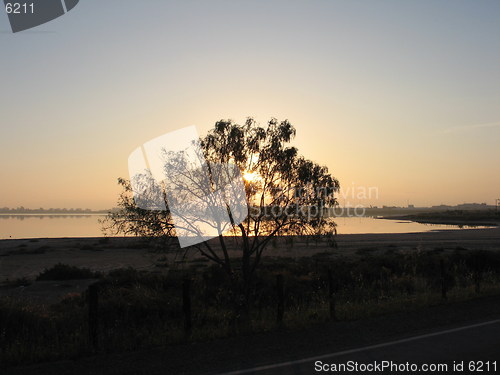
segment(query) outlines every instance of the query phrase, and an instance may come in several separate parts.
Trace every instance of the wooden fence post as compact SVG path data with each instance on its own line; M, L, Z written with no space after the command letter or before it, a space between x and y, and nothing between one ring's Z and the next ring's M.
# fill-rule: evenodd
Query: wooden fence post
M283 275L279 274L276 277L276 284L278 301L277 310L277 323L282 325L284 313L284 290Z
M446 276L444 260L441 257L440 261L440 265L441 281L441 289L442 299L445 300L447 299L447 293Z
M478 295L479 294L481 290L482 272L482 265L479 259L476 257L474 266L474 275L475 291Z
M328 273L328 287L329 305L330 319L334 321L336 321L337 320L336 311L335 288L332 271L329 268Z
M191 299L191 280L187 278L183 282L183 308L184 322L184 326L185 334L188 336L192 333L192 322Z
M88 287L88 295L89 317L89 341L94 351L97 351L99 348L99 328L98 305L98 300L99 288L97 284L93 284Z

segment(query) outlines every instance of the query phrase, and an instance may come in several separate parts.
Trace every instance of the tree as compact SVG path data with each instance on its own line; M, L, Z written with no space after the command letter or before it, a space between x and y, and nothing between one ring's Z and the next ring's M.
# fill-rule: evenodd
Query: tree
M339 188L339 182L328 173L328 169L300 156L297 149L289 144L297 132L287 120L279 122L275 119L271 119L266 126L260 126L252 118L248 118L242 126L230 120L217 121L214 127L199 143L204 157L208 164L208 170L201 172L210 175L210 182L218 178L214 165L235 165L243 175L244 187L248 208L246 219L238 224L232 220L229 231L219 236L220 252L209 242L200 243L193 246L204 256L221 266L233 280L245 306L248 306L250 292L255 274L267 246L273 237L287 235L324 235L333 243L333 237L336 233L334 222L324 212L337 203L334 194ZM167 210L146 210L138 208L131 195L132 190L130 182L120 178L119 182L124 188L119 203L120 210L111 214L108 219L108 227L122 233L151 237L158 237L171 240L175 230L171 220L173 212L166 206ZM242 250L238 262L230 258L229 241L237 241L232 246ZM177 165L186 166L181 157L171 158ZM192 174L178 173L185 179L193 180Z

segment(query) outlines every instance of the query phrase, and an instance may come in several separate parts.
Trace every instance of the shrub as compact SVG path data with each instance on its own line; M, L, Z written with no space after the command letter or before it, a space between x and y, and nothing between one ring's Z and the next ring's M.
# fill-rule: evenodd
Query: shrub
M84 279L97 278L101 276L98 272L94 272L87 268L81 268L60 263L59 263L50 268L46 269L37 276L36 280L40 281L47 280L65 280Z

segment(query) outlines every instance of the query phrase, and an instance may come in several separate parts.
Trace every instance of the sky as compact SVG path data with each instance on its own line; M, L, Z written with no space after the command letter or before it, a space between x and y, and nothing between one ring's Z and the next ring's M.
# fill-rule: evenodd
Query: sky
M339 203L371 205L428 205L482 202L493 204L500 194L500 1L491 0L414 0L277 1L194 0L82 0L71 12L47 24L12 35L6 14L0 11L0 207L75 207L105 209L115 206L119 192L117 177L128 177L127 160L130 153L144 142L174 130L195 124L202 136L221 118L243 122L248 115L265 124L272 116L280 120L288 119L298 129L294 144L305 157L327 166L343 187Z

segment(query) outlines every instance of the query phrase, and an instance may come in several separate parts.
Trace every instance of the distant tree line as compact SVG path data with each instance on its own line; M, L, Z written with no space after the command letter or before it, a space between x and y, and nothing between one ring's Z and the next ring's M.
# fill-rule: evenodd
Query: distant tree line
M79 214L91 213L108 213L109 210L94 211L90 209L74 208L50 208L46 209L42 208L33 209L22 207L13 208L5 207L0 208L0 213L19 214L40 214L63 213Z

